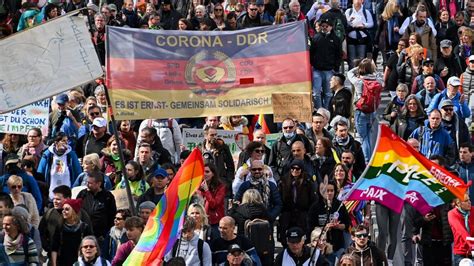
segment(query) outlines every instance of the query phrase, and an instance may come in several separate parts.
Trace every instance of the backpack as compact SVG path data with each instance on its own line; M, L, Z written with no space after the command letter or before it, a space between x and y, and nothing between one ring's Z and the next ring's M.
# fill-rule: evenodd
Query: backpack
M273 232L272 227L268 220L258 219L249 220L251 219L245 220L244 229L244 234L251 242L254 246L259 256L273 256L274 250Z
M359 99L356 104L356 108L361 111L365 113L372 113L376 111L379 105L381 100L381 96L382 86L377 80L362 79L363 83L362 95Z
M198 239L197 247L199 260L200 260L200 266L203 266L203 250L204 242L202 239ZM176 257L176 253L178 249L178 246L180 242L180 240L178 239L173 246L172 253L173 258L175 255Z
M343 24L341 19L337 18L336 19L334 25L334 31L336 35L339 39L341 43L344 41L345 37L346 34L344 25Z

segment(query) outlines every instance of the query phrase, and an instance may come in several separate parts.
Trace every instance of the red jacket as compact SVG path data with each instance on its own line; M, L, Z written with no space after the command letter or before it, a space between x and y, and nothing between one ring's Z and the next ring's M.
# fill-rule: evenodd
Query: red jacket
M451 227L454 239L453 254L457 255L466 256L471 254L471 247L470 243L465 238L469 236L474 236L474 207L471 207L469 218L469 223L470 233L466 230L464 218L463 216L457 208L452 209L448 213L448 220Z
M225 202L226 188L225 184L221 183L215 190L214 192L209 191L204 191L200 190L201 195L205 200L205 209L208 216L209 224L212 225L219 224L220 219L225 216L224 207L226 206Z

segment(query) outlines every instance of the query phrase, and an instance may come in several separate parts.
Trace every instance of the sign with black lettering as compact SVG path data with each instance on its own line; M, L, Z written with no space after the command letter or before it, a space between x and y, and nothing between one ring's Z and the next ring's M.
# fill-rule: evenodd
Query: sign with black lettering
M290 118L295 119L300 122L312 122L312 101L310 93L273 93L272 96L272 102L274 118L274 122L283 122L286 118Z
M108 86L116 119L178 118L183 117L199 117L218 114L223 115L266 113L272 113L271 93L311 92L311 75L305 21L275 26L261 27L236 31L146 31L138 29L107 27L108 48L107 68Z
M44 136L48 134L49 116L49 112L50 100L46 99L9 112L8 113L0 114L0 132L4 133L8 133L26 135L28 131L32 128L40 128Z

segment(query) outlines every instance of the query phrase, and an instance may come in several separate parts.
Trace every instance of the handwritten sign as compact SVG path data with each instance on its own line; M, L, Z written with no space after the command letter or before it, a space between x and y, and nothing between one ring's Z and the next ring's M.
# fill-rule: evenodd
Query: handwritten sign
M69 89L83 84L103 75L103 71L83 18L75 16L64 16L1 40L0 45L0 113L11 111L62 92Z
M116 190L112 190L111 192L114 196L116 204L117 210L128 209L130 208L127 194L126 189L114 189Z
M312 122L312 101L310 93L273 93L272 96L272 101L274 118L274 122L283 122L283 120L289 117L297 120L300 122Z
M8 113L2 114L0 116L0 132L5 133L19 134L26 135L28 131L32 128L40 128L44 136L48 134L49 112L50 100L46 99L15 110Z

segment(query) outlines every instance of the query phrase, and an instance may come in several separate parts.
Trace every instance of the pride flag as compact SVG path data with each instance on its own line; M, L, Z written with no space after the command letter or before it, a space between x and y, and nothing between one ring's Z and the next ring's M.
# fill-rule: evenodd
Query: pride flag
M257 122L256 120L254 131L258 130L262 130L265 134L270 134L270 131L267 125L263 114L260 114L258 117Z
M180 229L181 229L184 216L185 209L191 197L200 185L203 177L204 169L204 165L201 152L196 148L189 156L179 170L166 190L165 193L150 216L138 243L123 265L159 265L164 255L170 251L178 238Z
M470 184L466 184L460 179L438 165L432 162L415 150L386 126L380 124L379 134L375 150L370 162L362 175L349 192L347 196L346 200L374 200L387 207L399 213L402 211L404 200L412 205L423 215L429 212L435 207L449 202L455 198L463 198L466 191Z

